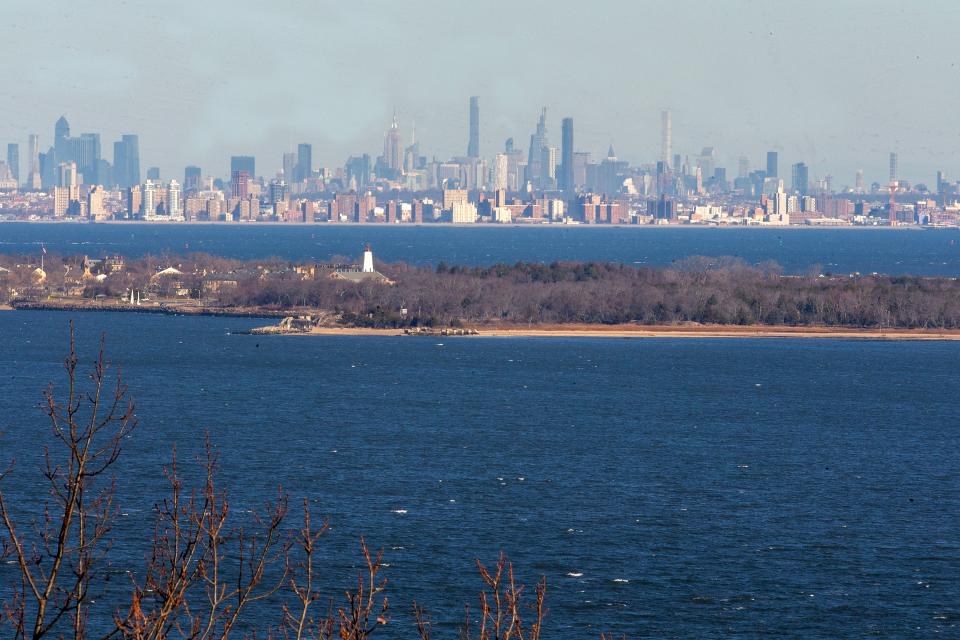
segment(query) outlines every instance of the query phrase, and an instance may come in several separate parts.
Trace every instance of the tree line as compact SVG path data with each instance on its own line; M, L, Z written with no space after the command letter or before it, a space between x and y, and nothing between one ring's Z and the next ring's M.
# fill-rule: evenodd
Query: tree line
M124 270L83 286L84 296L120 297L135 287L161 298L178 295L198 299L207 306L288 310L292 313L322 310L348 324L385 327L579 323L602 324L638 323L648 325L688 323L743 325L960 329L960 284L955 278L821 273L816 266L803 275L787 275L774 263L750 265L739 259L694 257L660 268L600 262L517 263L475 267L440 264L435 267L397 263L377 265L392 284L374 278L358 282L330 277L330 271L278 259L239 262L203 254L149 257L128 261ZM82 270L76 260L51 257L45 290L66 287L64 274L76 276ZM11 266L5 277L0 271L0 297L28 289L32 271ZM174 266L183 273L175 277L153 277L160 268ZM205 287L206 280L227 274L230 286Z
M801 276L784 275L776 264L749 265L737 259L692 258L669 267L655 268L596 262L523 263L477 267L439 265L435 268L395 264L380 267L396 284L392 286L376 282L346 283L326 279L297 281L267 280L245 282L223 297L223 304L291 308L299 306L320 308L340 314L345 323L373 326L456 326L462 323L560 324L567 323L613 324L634 323L649 325L688 323L743 325L925 328L960 329L960 283L951 278L869 275L822 275L816 270Z

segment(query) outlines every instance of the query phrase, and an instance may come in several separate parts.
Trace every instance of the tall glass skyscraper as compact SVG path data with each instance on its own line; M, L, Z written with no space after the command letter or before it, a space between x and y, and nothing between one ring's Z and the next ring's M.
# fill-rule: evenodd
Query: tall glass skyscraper
M574 136L573 119L568 117L562 120L561 163L561 169L558 182L558 186L562 191L571 192L575 189L574 178Z
M124 134L120 140L114 143L114 181L120 188L129 188L140 183L140 171L139 140L137 135L131 134Z
M295 177L297 181L303 181L311 177L313 172L312 157L312 145L305 143L300 143L297 149L297 161L295 173Z
M9 143L7 146L7 161L12 177L16 180L19 186L20 180L20 167L19 144L15 143Z
M467 155L470 158L480 158L480 150L479 129L480 125L479 104L479 96L471 96L469 103L469 137Z

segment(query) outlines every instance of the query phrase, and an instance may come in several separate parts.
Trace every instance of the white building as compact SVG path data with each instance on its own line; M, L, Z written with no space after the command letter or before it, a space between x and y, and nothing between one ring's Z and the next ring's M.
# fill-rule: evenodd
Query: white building
M171 220L181 221L184 219L183 212L182 190L179 184L176 180L170 180L168 187L168 213Z
M475 223L477 218L477 209L475 205L471 203L457 202L452 205L451 211L452 213L452 222L455 224L462 224Z

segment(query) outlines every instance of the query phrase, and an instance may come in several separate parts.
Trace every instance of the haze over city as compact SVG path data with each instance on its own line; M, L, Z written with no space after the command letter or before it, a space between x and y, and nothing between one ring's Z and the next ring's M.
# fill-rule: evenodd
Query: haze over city
M227 177L231 154L257 155L267 176L281 169L280 155L304 141L313 143L315 164L339 167L350 154L377 153L395 110L407 144L414 126L424 155L444 158L464 154L467 142L467 96L478 95L482 99L481 155L493 156L511 136L523 147L544 105L552 137L559 139L561 117L573 117L577 124L577 147L601 159L612 142L621 158L636 164L656 161L660 147L660 109L672 110L674 152L692 155L711 145L729 172L742 154L761 167L766 150L779 150L782 167L803 160L815 175L833 174L835 185L853 184L855 170L863 168L867 182L886 182L888 151L898 151L903 178L932 184L937 169L956 176L955 150L960 142L953 111L960 97L957 61L946 46L960 10L955 3L815 2L800 4L755 2L600 2L589 9L548 2L460 4L431 2L338 4L295 2L260 4L166 2L161 5L80 1L58 8L55 21L48 5L16 0L7 3L0 35L15 62L0 108L0 140L26 145L29 133L41 133L41 146L52 144L52 122L65 113L76 131L99 131L107 141L138 132L143 164L176 176L191 163Z

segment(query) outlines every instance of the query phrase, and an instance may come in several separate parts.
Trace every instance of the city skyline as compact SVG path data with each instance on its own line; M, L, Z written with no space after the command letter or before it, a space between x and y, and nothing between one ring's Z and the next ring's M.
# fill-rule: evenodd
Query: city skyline
M956 82L947 81L958 71L945 46L954 5L936 2L908 10L894 3L808 3L801 13L790 7L736 1L720 7L701 4L608 3L598 7L588 33L596 36L597 46L541 48L526 40L527 23L546 33L563 34L577 15L570 9L541 3L438 10L428 1L415 7L365 6L347 11L295 3L230 11L219 1L199 7L173 1L163 12L183 19L154 21L119 3L98 4L95 12L77 5L64 20L50 21L45 9L17 0L9 8L0 33L12 48L43 38L56 44L32 49L34 73L12 80L8 99L0 108L0 140L26 145L28 136L66 112L78 131L100 131L106 140L139 133L144 163L177 174L182 166L197 165L221 175L231 154L253 154L273 170L281 170L281 156L303 142L312 143L316 166L336 166L355 153L376 153L395 108L408 135L414 121L425 153L443 158L464 155L470 96L480 96L483 109L479 145L487 158L510 137L522 142L542 104L550 108L549 130L559 133L562 116L576 120L578 148L600 158L611 143L632 165L655 161L661 153L660 110L671 109L673 152L692 155L709 145L730 171L742 155L758 167L766 150L777 149L785 163L804 161L815 175L832 174L838 182L852 184L856 171L863 168L868 182L884 180L889 151L900 153L903 178L930 182L938 169L957 174L954 157L960 136L950 124L950 106L960 95ZM266 23L286 24L277 51L299 50L292 58L249 43L276 34L259 30ZM199 37L213 20L233 36L213 47ZM935 88L929 99L917 100L912 86ZM444 55L445 49L485 55Z

